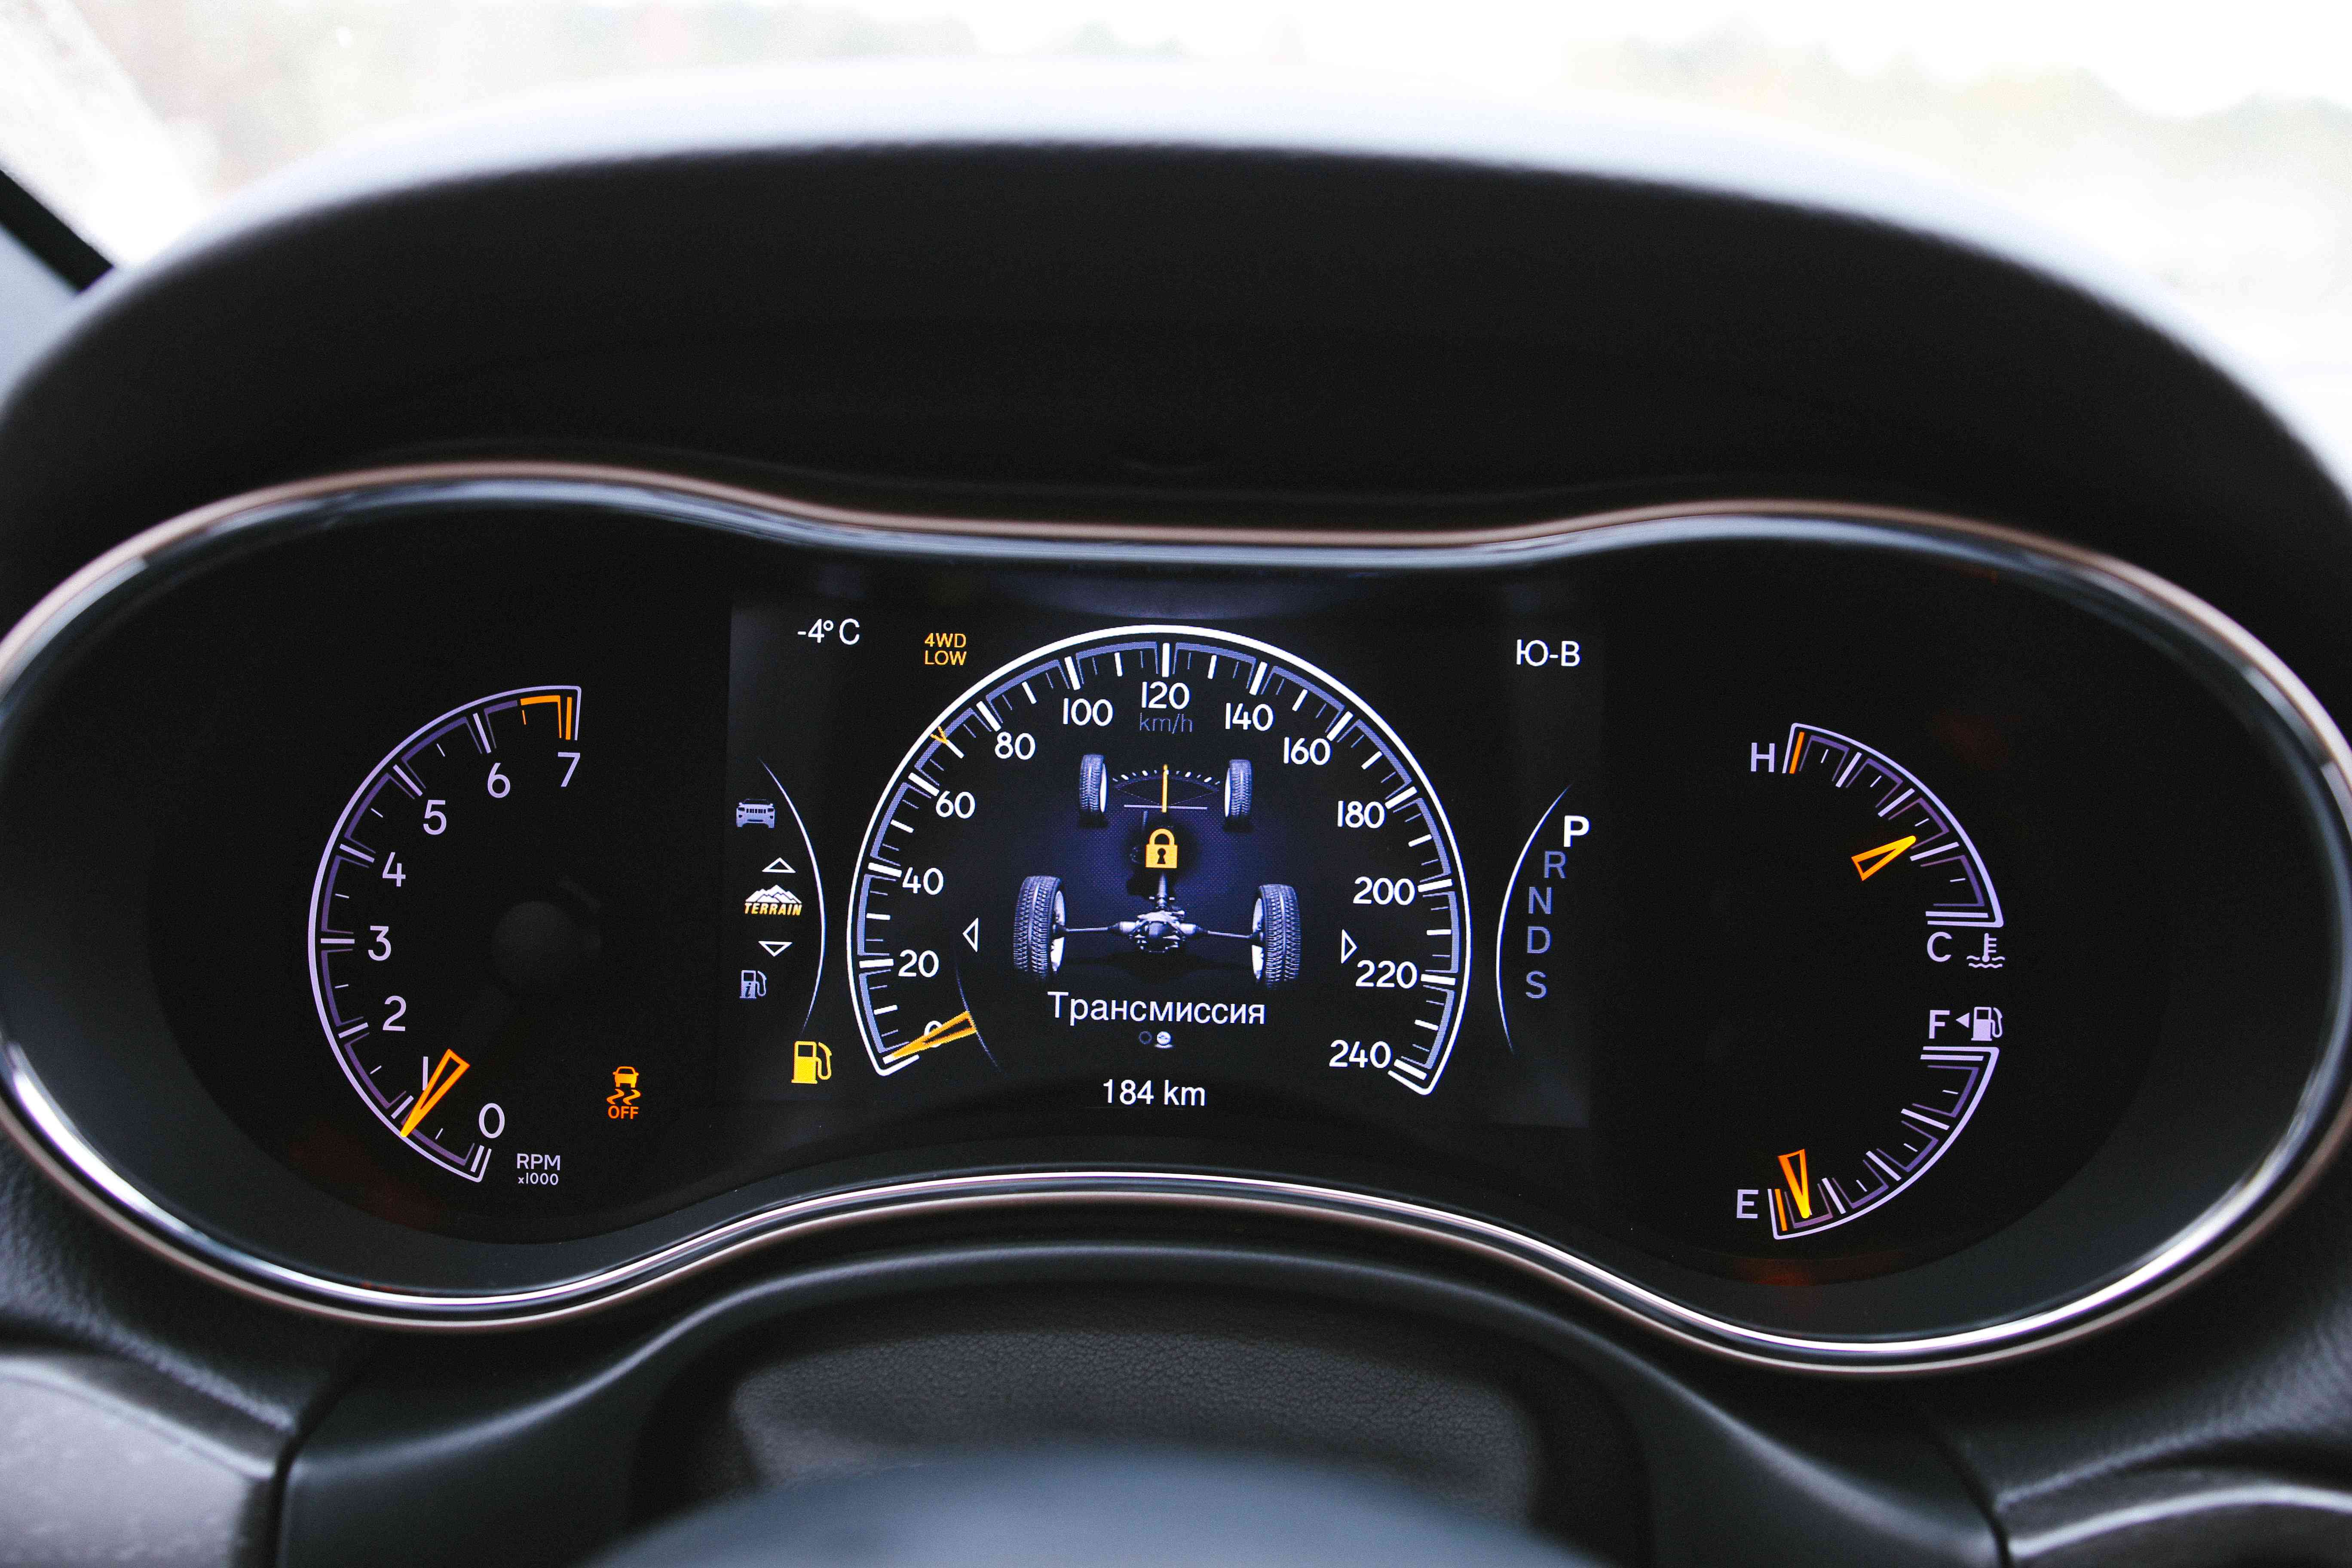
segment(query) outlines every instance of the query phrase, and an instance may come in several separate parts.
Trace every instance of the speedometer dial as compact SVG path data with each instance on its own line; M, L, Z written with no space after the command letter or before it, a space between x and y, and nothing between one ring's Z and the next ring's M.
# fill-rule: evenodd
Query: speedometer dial
M1360 698L1307 662L1248 638L1188 626L1132 626L1070 639L1025 655L966 693L925 729L883 794L868 829L850 913L847 950L858 1018L873 1069L1044 1074L1148 1088L1160 1098L1202 1089L1174 1076L1245 1065L1257 1079L1377 1083L1427 1096L1441 1081L1459 1024L1468 962L1467 911L1452 832L1432 785L1402 742Z

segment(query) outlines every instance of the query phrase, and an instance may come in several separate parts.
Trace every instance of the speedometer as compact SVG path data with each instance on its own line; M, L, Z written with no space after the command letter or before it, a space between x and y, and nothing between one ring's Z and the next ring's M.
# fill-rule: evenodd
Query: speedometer
M1454 837L1434 789L1402 741L1363 700L1307 661L1249 638L1186 626L1142 626L1090 634L1034 650L971 688L924 729L880 797L864 842L845 943L856 1014L872 1068L887 1077L912 1068L1100 1079L1106 1097L1202 1106L1208 1089L1193 1078L1244 1068L1257 1081L1379 1083L1426 1096L1441 1082L1459 1025L1469 963L1468 913Z

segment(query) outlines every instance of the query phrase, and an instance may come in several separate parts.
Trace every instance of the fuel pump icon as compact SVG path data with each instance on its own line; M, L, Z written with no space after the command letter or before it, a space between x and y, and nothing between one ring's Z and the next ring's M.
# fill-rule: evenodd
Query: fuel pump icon
M2003 1032L2003 1018L2000 1009L1987 1005L1978 1005L1971 1009L1966 1018L1972 1043L1987 1043L2000 1038Z
M828 1047L822 1042L812 1040L798 1040L793 1043L792 1082L795 1085L810 1085L828 1081L832 1075L832 1054Z

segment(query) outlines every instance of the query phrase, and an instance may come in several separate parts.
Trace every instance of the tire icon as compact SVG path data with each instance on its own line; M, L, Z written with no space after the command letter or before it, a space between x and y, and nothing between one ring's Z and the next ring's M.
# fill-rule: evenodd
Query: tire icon
M1079 758L1078 779L1078 807L1081 815L1089 817L1101 817L1107 814L1107 770L1103 754L1087 753Z
M1278 986L1297 978L1301 951L1297 896L1294 888L1277 883L1259 887L1252 921L1252 963L1254 977L1267 987Z
M1018 890L1013 925L1013 961L1017 971L1043 980L1057 973L1063 960L1066 921L1066 902L1058 878L1038 876L1024 878Z
M1229 762L1223 787L1223 817L1228 822L1246 820L1251 814L1253 789L1253 767L1249 760L1234 759Z

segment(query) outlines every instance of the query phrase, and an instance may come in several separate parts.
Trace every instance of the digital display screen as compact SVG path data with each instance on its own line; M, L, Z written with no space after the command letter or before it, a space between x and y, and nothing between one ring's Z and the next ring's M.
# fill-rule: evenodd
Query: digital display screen
M1423 1113L1445 1081L1468 1014L1479 914L1453 822L1420 760L1371 701L1299 654L1234 629L1154 623L1050 637L992 671L971 667L972 649L996 654L1022 633L828 615L822 601L749 604L734 616L727 860L741 896L730 1021L751 1092L818 1101L862 1099L929 1109L1019 1096L1066 1108L1376 1118ZM857 695L885 682L861 675L897 659L905 752L860 819L807 741L834 728L845 698L874 720L891 710ZM1570 667L1558 718L1594 693L1595 680ZM1528 1119L1580 1126L1581 1098L1572 1093ZM803 799L824 799L828 842L812 837Z

